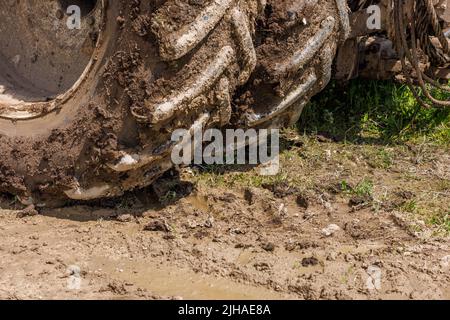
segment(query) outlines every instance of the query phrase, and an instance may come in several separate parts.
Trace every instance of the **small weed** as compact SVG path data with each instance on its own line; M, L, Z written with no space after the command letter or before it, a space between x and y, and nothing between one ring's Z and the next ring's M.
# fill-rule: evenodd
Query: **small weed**
M382 165L382 168L387 169L391 167L393 163L393 156L390 151L387 151L386 149L383 149L379 150L377 157Z
M353 189L349 184L348 182L344 180L344 181L341 182L341 189L344 193L351 194L353 190Z
M439 180L438 186L438 190L442 192L446 192L450 191L450 180L441 180L440 182Z
M373 168L384 169L390 169L394 162L394 157L391 151L383 147L382 148L377 148L374 152L372 148L365 152L365 156L368 164Z
M354 191L355 195L363 197L366 196L371 196L373 192L373 182L369 179L363 179L354 189Z
M159 198L160 203L170 203L177 199L178 195L175 191L169 191L163 196Z
M341 184L341 189L345 194L361 197L368 197L372 196L373 192L373 188L374 186L372 180L366 178L361 181L354 187L353 187L346 181L342 181Z
M415 213L417 210L417 202L414 200L410 200L412 201L407 201L401 208L402 211L410 213Z
M450 211L445 214L441 216L437 215L432 216L430 219L430 224L437 226L443 229L445 232L450 233Z

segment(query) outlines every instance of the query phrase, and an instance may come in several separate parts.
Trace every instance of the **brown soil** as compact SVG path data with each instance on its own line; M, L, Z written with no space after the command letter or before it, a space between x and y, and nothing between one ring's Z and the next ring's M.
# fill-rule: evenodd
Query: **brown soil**
M387 168L377 162L379 146L355 146L329 142L316 143L314 138L306 138L282 153L283 173L262 182L252 169L244 169L213 173L190 169L183 170L180 179L167 177L159 181L155 188L159 201L149 189L113 201L37 211L29 207L24 210L13 210L14 203L3 202L0 218L0 298L13 299L49 298L102 299L156 298L295 299L450 299L450 249L448 235L439 225L429 223L430 214L444 214L448 210L449 154L432 147L419 154L399 147L392 150L391 165ZM365 196L346 193L338 181L345 181L356 190L356 184L363 176L374 181L374 191ZM369 274L374 270L380 271L380 287L370 286ZM79 290L70 289L71 281L79 276L81 283ZM414 211L404 204L413 200L417 203Z

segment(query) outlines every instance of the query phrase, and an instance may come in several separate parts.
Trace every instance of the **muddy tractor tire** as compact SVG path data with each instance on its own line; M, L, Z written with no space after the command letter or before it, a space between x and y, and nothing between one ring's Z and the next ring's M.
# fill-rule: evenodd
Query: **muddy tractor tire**
M252 127L278 127L288 125L296 121L309 98L321 90L330 81L332 64L337 47L350 34L346 1L312 0L209 0L125 1L49 0L41 1L25 0L21 1L3 1L0 10L0 192L16 195L23 203L49 206L68 200L88 200L122 195L125 191L149 185L172 166L170 154L174 145L170 136L175 129L220 128L227 126ZM71 12L68 6L73 4L81 10ZM76 13L80 13L79 21L73 20Z

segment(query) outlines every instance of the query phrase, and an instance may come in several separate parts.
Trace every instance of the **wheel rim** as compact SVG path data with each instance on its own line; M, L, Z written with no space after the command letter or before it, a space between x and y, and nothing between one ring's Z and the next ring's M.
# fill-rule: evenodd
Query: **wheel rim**
M72 96L86 77L95 61L96 52L101 41L101 30L104 22L105 0L90 1L86 0L49 0L41 1L27 0L25 1L9 1L5 4L0 4L0 118L15 120L25 120L40 117L60 108L68 98ZM79 8L79 26L76 25L78 11L68 11L68 7L73 4Z

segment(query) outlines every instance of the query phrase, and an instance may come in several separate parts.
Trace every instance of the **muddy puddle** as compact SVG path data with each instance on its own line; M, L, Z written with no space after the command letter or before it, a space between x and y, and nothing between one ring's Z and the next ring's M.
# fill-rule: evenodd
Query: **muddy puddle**
M250 300L256 299L271 300L275 300L288 299L287 295L280 294L263 287L258 287L245 284L240 284L225 278L217 277L196 273L188 269L158 265L150 262L136 261L131 262L124 260L115 261L107 258L96 258L89 263L89 267L112 275L116 278L127 283L132 283L134 286L148 290L150 292L157 292L162 296L179 297L185 299L227 299Z

